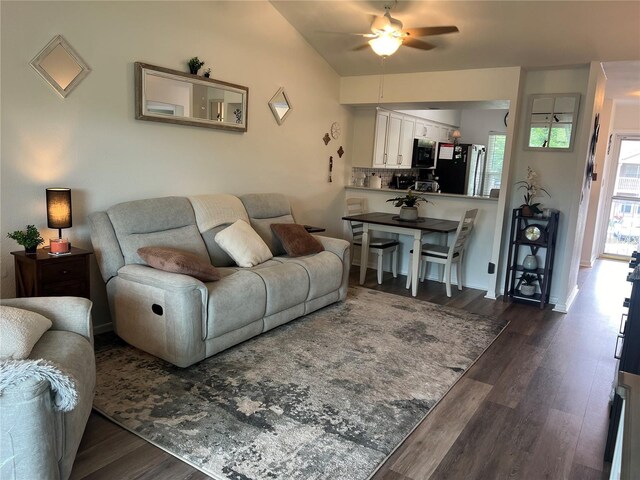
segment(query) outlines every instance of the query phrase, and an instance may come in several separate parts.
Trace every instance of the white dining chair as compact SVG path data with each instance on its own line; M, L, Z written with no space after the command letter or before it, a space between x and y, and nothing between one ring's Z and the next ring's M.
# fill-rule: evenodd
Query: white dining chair
M377 278L378 284L382 284L383 272L383 257L386 252L392 252L392 273L394 278L397 278L398 264L398 249L399 243L397 239L380 237L373 236L370 231L369 238L369 252L377 253ZM357 215L365 213L365 198L347 198L346 205L347 215ZM362 244L363 224L359 222L349 222L352 235L352 246L358 246L362 249ZM351 255L351 263L355 255Z
M456 263L457 281L458 290L462 290L463 278L463 271L462 264L464 257L466 247L470 237L478 210L473 209L465 212L459 224L453 239L449 246L427 243L422 244L420 264L421 274L421 281L424 281L428 267L428 262L430 262L444 265L444 278L443 280L446 284L446 292L448 297L451 297L451 268L453 263ZM410 288L412 280L411 275L411 269L409 269L407 276L407 281L406 288Z

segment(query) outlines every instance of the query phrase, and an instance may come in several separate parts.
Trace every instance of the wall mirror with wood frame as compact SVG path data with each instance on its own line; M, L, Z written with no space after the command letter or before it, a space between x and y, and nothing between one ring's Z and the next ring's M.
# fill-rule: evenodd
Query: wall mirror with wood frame
M525 150L572 151L575 138L575 130L580 100L580 94L541 94L531 95L529 103L528 130L526 139Z
M247 132L248 94L248 87L147 64L135 62L135 89L136 119L242 132Z

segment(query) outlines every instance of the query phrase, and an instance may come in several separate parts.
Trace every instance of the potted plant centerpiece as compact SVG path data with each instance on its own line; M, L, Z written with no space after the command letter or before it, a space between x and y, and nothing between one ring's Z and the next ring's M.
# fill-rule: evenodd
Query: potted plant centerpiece
M418 205L420 202L433 203L422 196L414 194L413 190L409 189L406 195L401 196L386 200L389 202L394 202L395 207L401 207L399 216L401 220L414 221L418 219Z
M34 254L37 248L40 244L44 243L44 239L41 237L39 232L34 225L27 225L26 231L17 230L7 234L7 237L12 239L25 248L25 253L30 254Z
M537 276L531 273L525 273L520 276L521 283L519 291L521 295L529 297L534 295L536 291L536 287L535 283L538 281Z
M544 192L550 197L551 197L547 190L546 190L539 185L537 179L537 173L527 166L527 178L523 181L515 182L519 189L524 189L525 191L524 197L525 203L521 205L521 215L524 217L530 217L543 212L540 208L541 202L534 203L534 198L540 196L540 192Z

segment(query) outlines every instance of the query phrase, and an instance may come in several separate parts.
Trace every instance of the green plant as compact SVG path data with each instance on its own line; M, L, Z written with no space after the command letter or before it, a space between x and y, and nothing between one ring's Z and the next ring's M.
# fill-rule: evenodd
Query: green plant
M418 206L419 202L432 203L432 202L420 195L413 194L415 193L410 188L406 195L401 196L386 200L389 202L395 202L393 206L400 207L405 206L409 207L413 207Z
M525 273L520 276L520 280L521 280L523 285L534 285L538 280L537 276L533 274L529 273Z
M27 225L26 231L17 230L13 232L7 234L7 237L13 239L20 245L26 248L26 249L37 248L40 244L44 243L44 239L41 237L39 232L34 225Z
M527 176L526 180L518 182L514 185L518 185L518 189L525 189L524 199L525 203L521 207L527 206L536 214L542 213L542 211L539 207L542 203L533 203L533 198L540 196L540 192L544 192L550 197L551 197L548 191L540 186L537 181L537 173L527 166Z
M191 72L196 72L206 63L202 61L201 61L197 56L192 58L188 61L188 65Z

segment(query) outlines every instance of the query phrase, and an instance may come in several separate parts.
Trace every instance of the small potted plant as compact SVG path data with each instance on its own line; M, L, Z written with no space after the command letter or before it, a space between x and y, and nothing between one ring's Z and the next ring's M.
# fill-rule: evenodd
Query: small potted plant
M188 62L188 66L191 74L197 75L197 74L199 70L205 63L205 62L199 60L198 56L191 58Z
M30 254L36 253L36 249L40 244L44 243L44 239L41 237L39 232L34 225L27 225L26 231L17 230L7 234L7 237L12 239L25 248L25 253Z
M211 68L207 68L204 72L204 77L209 78L211 73Z
M394 202L394 206L401 207L399 218L402 220L409 221L414 221L418 219L418 205L420 202L433 203L422 196L414 194L413 190L409 189L406 195L401 196L386 200L389 202Z
M525 191L524 197L525 203L521 205L521 215L524 217L530 217L543 212L540 208L541 202L534 203L534 198L540 196L540 192L544 192L550 197L551 197L547 190L546 190L539 185L537 181L537 173L527 166L527 176L526 180L518 182L514 185L518 185L518 189L524 189Z
M530 297L534 295L536 291L537 276L531 273L525 273L520 276L521 285L520 283L520 294L524 296Z

